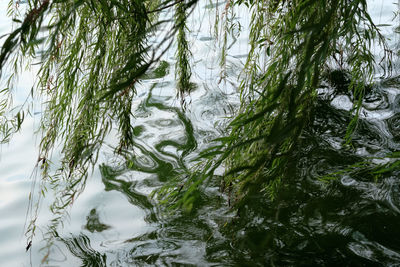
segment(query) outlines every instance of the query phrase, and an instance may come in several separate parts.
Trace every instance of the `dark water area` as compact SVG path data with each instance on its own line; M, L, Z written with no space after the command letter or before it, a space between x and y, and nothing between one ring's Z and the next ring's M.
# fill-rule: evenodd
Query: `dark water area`
M381 158L387 153L398 151L399 144L396 140L398 116L396 112L399 102L397 82L383 80L375 85L373 92L364 99L364 112L354 136L352 147L341 146L351 115L341 106L335 105L335 99L326 100L326 95L321 95L316 103L313 120L303 134L285 179L286 183L273 202L262 194L253 196L246 206L236 212L228 206L228 197L219 191L219 176L201 191L200 204L189 213L179 211L171 214L139 191L144 187L156 187L175 175L174 169L184 167L186 154L197 147L194 128L190 121L179 109L169 108L149 95L143 106L143 117L147 109L167 110L176 114L176 119L158 127L182 126L185 130L184 136L178 140L164 140L155 144L153 150L137 145L143 154L143 158L127 159L124 165L118 167L106 165L100 167L102 180L106 191L114 190L122 193L131 204L145 211L145 221L155 226L153 230L126 240L120 246L118 250L95 251L90 246L90 240L84 233L62 240L74 256L81 259L83 266L400 266L400 199L399 168L387 172L375 178L362 168L344 174L328 180L323 177L373 157ZM128 182L123 176L132 171L154 174L147 178L137 181ZM90 211L91 228L99 232L107 230L106 226ZM164 151L165 146L174 146L180 156ZM383 120L371 114L391 114ZM143 131L138 137L145 139L146 135ZM348 96L337 94L336 98Z
M400 200L399 167L391 170L377 178L368 173L367 167L337 175L336 179L324 180L323 177L373 157L382 157L387 153L398 151L399 144L396 140L397 115L399 84L391 79L380 82L375 85L372 92L365 97L362 116L354 136L352 147L341 146L348 125L351 119L349 113L340 106L334 106L335 99L327 101L326 96L320 96L315 107L313 120L302 136L296 155L292 159L292 165L288 175L284 179L289 183L280 191L276 200L272 202L267 201L264 196L256 197L240 213L240 218L234 219L228 232L233 240L231 254L241 265L300 266L400 266L400 260ZM383 122L379 119L384 114L390 114ZM376 108L368 109L372 105Z

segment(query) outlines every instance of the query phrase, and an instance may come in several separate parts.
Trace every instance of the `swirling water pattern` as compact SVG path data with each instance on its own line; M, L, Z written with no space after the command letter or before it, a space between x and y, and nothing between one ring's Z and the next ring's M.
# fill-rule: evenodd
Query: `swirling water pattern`
M399 171L395 169L375 181L361 172L351 172L331 182L321 181L319 177L371 157L384 157L387 153L399 151L400 139L400 78L395 75L390 79L378 80L364 100L359 126L354 137L354 150L345 149L342 145L347 123L351 120L348 111L352 104L351 95L339 94L332 98L321 96L315 109L314 122L301 137L301 147L292 160L291 181L275 203L256 196L253 204L238 214L229 210L226 196L219 192L217 183L211 185L200 196L202 205L190 214L182 212L167 214L148 195L183 169L189 168L200 150L209 146L213 139L222 135L227 119L238 108L237 79L246 56L247 42L243 35L231 40L232 46L227 64L227 79L219 84L218 50L214 46L208 20L214 17L207 0L199 14L193 14L192 25L199 25L190 37L198 40L192 47L195 91L186 98L187 106L183 111L175 96L172 52L166 56L166 72L163 76L151 75L143 81L134 104L135 147L119 157L104 149L98 168L86 186L86 190L74 204L70 212L70 219L59 232L60 237L48 258L48 266L305 266L398 266L400 261L400 192ZM39 266L44 255L41 251L40 236L36 238L31 250L26 254L23 229L30 185L30 173L36 157L32 135L36 118L32 118L21 135L3 149L0 170L0 266ZM390 18L387 4L376 2L372 15L382 23ZM53 217L43 202L39 224L45 231L46 221ZM240 22L247 23L245 15ZM0 25L7 25L2 19ZM394 35L390 29L387 34Z

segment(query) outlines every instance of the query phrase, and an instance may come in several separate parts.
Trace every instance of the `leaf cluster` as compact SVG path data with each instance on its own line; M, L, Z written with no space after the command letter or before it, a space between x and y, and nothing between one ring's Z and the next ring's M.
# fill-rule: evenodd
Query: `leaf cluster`
M224 188L230 192L234 191L237 207L245 206L252 197L261 191L271 198L276 197L280 187L289 181L294 164L292 156L299 144L299 138L309 122L324 71L331 69L344 69L351 74L348 88L352 91L355 101L352 112L353 118L348 127L345 138L350 144L352 135L357 125L360 109L366 86L372 81L377 64L372 53L373 44L379 43L385 52L381 60L389 62L385 67L390 70L390 52L383 36L368 14L366 0L351 1L345 0L315 1L302 0L290 1L236 1L235 5L246 5L251 13L250 33L249 37L250 49L245 67L241 79L241 108L230 124L230 136L216 140L217 144L202 153L203 161L192 176L184 180L184 185L179 191L182 196L179 201L181 206L191 207L196 190L200 190L204 181L214 178L215 171L220 167L225 168Z

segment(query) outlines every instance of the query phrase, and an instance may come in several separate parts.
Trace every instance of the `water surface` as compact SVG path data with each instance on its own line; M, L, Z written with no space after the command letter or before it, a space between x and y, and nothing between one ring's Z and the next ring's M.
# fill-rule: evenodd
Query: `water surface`
M200 204L189 214L182 212L168 214L148 197L151 191L176 175L178 169L189 168L200 150L206 148L213 139L222 135L229 116L238 108L237 78L243 65L248 47L246 33L228 41L232 44L227 61L227 79L220 82L219 51L215 44L211 24L215 16L208 1L204 1L203 8L196 9L190 20L194 30L190 35L191 40L197 40L192 47L195 90L186 100L186 110L182 110L179 100L175 99L174 56L173 48L165 57L167 69L162 76L150 76L142 82L134 102L135 147L123 157L112 154L112 149L103 149L99 162L83 193L75 202L69 212L69 218L59 230L59 237L43 266L269 266L331 266L335 265L354 266L400 266L400 197L399 170L395 169L376 179L360 172L349 173L329 182L317 178L370 157L384 157L387 153L399 151L400 107L400 78L395 73L391 79L377 79L372 91L365 97L360 123L354 137L354 149L348 149L342 146L346 128L351 118L348 113L352 102L351 96L344 94L332 95L333 87L322 90L314 112L314 122L303 134L298 151L293 157L287 185L274 202L256 195L248 206L237 213L229 209L227 196L220 193L218 182L211 183L200 195ZM24 227L34 164L37 158L37 142L33 132L39 119L38 115L28 119L21 134L16 135L12 142L2 148L0 167L0 266L39 266L46 252L40 250L44 244L41 235L54 215L47 209L52 197L42 202L38 224L40 228L29 252L25 252ZM391 22L392 3L385 1L373 1L371 9L372 16L379 23ZM19 98L23 100L33 78L29 78L19 85ZM395 47L398 37L393 32L396 22L385 28L385 33L393 37L391 46ZM7 32L10 23L0 15L0 31ZM239 19L244 26L249 21L244 14ZM0 3L0 11L4 12L6 3ZM111 137L107 142L112 145L115 140Z

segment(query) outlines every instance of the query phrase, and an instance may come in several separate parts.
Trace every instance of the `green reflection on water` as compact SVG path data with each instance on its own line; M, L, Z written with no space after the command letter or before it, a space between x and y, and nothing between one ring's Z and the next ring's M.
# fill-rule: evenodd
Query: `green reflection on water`
M398 209L400 201L400 184L397 178L400 174L398 169L383 174L378 182L362 171L352 172L348 178L329 182L321 182L317 178L360 161L365 157L353 150L333 147L332 142L343 136L350 115L320 99L315 108L314 121L301 137L301 144L291 160L290 168L285 178L290 180L280 193L276 201L270 201L261 194L253 196L237 214L230 211L226 197L219 192L217 181L198 191L200 201L191 213L179 212L165 217L162 210L155 206L146 194L138 191L147 182L129 181L128 174L137 172L150 174L145 180L167 181L187 168L184 158L196 148L192 123L178 109L170 107L151 98L151 92L145 102L144 108L155 108L176 114L184 129L185 143L174 140L159 141L151 148L135 142L135 147L155 164L144 163L133 155L125 157L126 163L119 167L100 165L105 191L116 190L122 193L132 205L139 207L147 213L146 222L155 224L157 228L125 240L122 248L123 252L117 255L112 251L108 251L107 258L102 254L96 254L90 247L81 245L88 242L82 237L74 251L81 251L76 257L99 260L98 266L102 266L102 259L108 259L107 266L118 263L122 266L147 266L296 266L377 266L394 265L400 261L400 233L396 223L400 220ZM391 151L395 143L387 141L383 133L368 121L362 120L354 138L354 148L379 147L385 151ZM174 154L163 150L168 145L177 148L181 153ZM142 138L143 128L137 138ZM80 249L88 250L83 254Z
M68 238L62 240L69 250L75 257L79 258L82 262L81 266L90 267L103 267L107 266L106 263L107 259L106 255L98 252L91 247L90 240L86 235L82 234L76 237Z
M92 209L87 217L87 222L85 228L89 231L93 233L94 232L101 232L110 228L111 227L107 225L100 222L99 214L97 213L96 209Z

